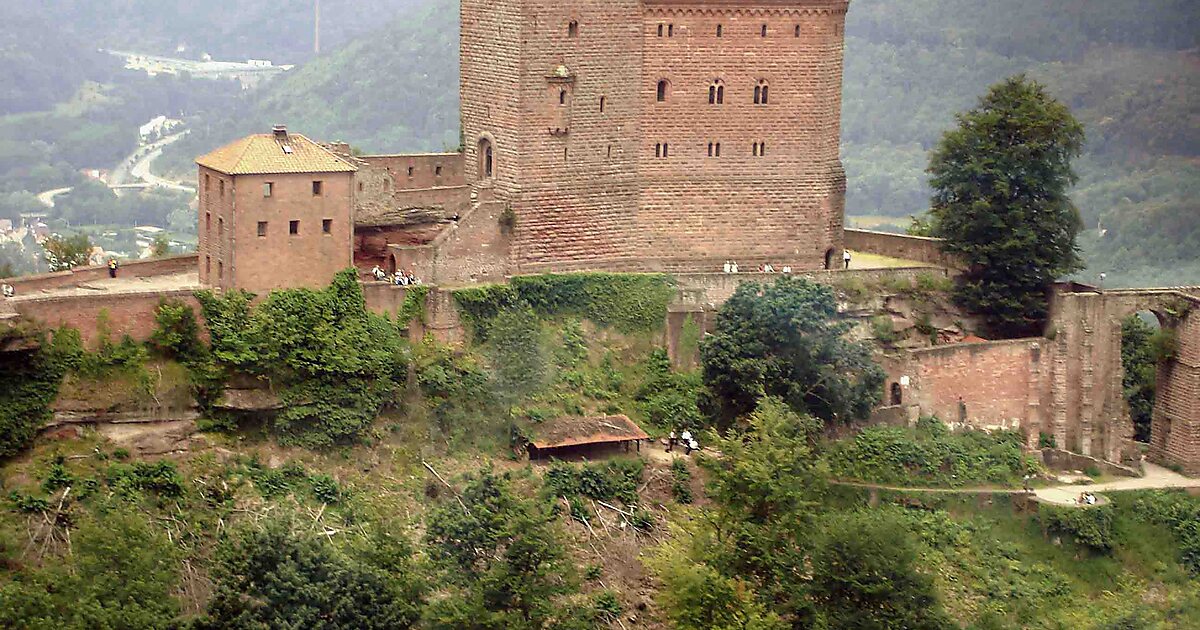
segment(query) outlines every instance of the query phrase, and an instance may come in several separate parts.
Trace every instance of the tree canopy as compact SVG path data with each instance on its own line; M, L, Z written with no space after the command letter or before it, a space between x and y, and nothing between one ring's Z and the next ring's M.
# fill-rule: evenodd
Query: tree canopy
M885 376L866 345L848 340L849 324L839 321L832 290L804 279L782 277L772 284L742 283L718 313L715 332L700 347L704 377L708 392L705 407L726 426L755 409L761 396L777 396L798 412L810 414L828 422L843 422L867 417L880 397Z
M975 108L958 116L958 127L945 133L932 155L929 168L934 195L932 207L933 234L946 239L945 249L961 258L968 267L960 283L958 298L965 307L982 315L993 334L1009 337L1038 333L1047 313L1046 289L1053 280L1081 268L1075 238L1080 228L1078 213L1066 193L1076 179L1070 160L1080 154L1084 139L1084 130L1065 105L1052 98L1042 85L1019 74L992 87Z

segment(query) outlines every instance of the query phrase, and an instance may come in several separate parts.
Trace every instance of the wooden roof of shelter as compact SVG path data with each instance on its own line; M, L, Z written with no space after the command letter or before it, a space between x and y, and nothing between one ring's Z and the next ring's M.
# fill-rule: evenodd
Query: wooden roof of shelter
M544 422L535 429L531 444L538 449L557 448L593 444L615 443L651 439L643 430L625 415L607 415L586 417L570 416L562 417Z

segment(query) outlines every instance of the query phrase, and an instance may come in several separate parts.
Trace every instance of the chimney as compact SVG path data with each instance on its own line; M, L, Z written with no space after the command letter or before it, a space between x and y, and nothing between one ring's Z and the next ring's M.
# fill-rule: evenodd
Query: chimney
M286 141L288 137L286 126L281 124L278 124L273 127L273 134L276 140L282 141Z

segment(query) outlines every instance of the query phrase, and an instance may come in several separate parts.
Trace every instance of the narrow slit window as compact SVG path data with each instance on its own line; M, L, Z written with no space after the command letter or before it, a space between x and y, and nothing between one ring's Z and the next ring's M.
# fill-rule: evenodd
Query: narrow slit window
M656 100L659 102L665 102L667 95L668 84L666 80L661 80L657 83L656 94Z
M710 142L709 144L708 142L708 155L709 157L713 157L714 153L714 143Z
M290 220L289 223L289 235L298 235L299 231L299 220Z
M754 90L754 104L763 105L768 104L769 96L769 86L765 80L760 80Z
M223 180L219 180L219 194L220 198L224 198L225 192L225 181Z
M223 236L224 227L223 218L218 216L218 227L217 231L219 236Z
M268 198L272 196L273 190L273 182L267 182L263 184L263 197Z
M760 33L761 37L767 37L767 28L768 28L766 24L762 24L761 26Z
M715 157L720 157L721 153L721 142L720 144L719 142L715 144Z
M662 145L661 143L657 143L655 149L656 158L657 157L662 157Z
M721 38L723 35L723 25L719 24L716 27L716 37Z
M364 186L363 182L358 182L357 187L358 192L362 192L364 190Z
M794 37L799 38L801 34L801 26L799 25L795 25L794 30Z
M663 37L664 35L664 26L663 24L659 24L657 28L657 33L658 37Z
M599 109L600 113L604 113L606 104L606 98L605 96L601 96L599 100Z
M332 219L322 219L322 232L327 235L331 233L333 221Z
M668 37L673 37L673 32L674 28L673 24L669 24L668 27Z
M578 21L573 20L568 23L568 37L573 38L578 37Z
M669 147L668 143L663 143L662 148L663 146L663 151L662 156L665 158L669 156Z
M414 174L414 167L410 165L407 169L407 176L411 178Z
M566 102L567 97L567 93L566 90L560 90L559 99L559 101L560 105L564 105Z
M211 213L206 211L205 216L205 229L206 233L211 231Z

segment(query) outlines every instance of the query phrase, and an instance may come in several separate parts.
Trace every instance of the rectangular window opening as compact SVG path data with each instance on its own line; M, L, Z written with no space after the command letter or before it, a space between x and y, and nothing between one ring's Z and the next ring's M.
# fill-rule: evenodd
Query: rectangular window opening
M266 197L271 197L273 192L273 182L265 182L263 185L263 195L266 199Z
M257 237L267 237L268 222L264 221L258 221L257 224Z
M312 192L313 196L322 196L323 192L323 182L319 180L312 181Z
M414 167L410 165L407 169L407 176L411 178L414 174Z
M435 167L435 176L441 176L442 174L442 167L443 166L439 165Z
M322 232L325 234L331 234L332 224L333 223L332 219L322 219Z
M290 220L289 223L289 235L298 235L299 225L300 222L297 220Z

